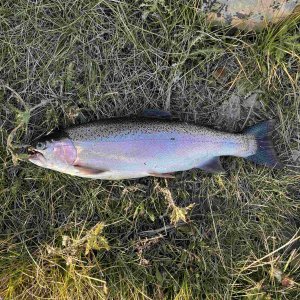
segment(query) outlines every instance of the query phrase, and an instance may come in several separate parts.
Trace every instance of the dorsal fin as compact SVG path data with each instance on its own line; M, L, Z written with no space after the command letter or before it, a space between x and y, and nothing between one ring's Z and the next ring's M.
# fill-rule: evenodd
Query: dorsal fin
M147 109L143 111L142 116L152 118L164 118L171 119L172 117L171 113L166 111L154 109Z

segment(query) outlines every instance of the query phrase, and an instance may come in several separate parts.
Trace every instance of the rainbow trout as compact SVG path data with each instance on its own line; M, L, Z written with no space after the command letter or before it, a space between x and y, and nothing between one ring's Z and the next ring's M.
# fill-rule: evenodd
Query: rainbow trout
M111 118L69 128L55 134L51 134L38 141L30 151L29 161L39 166L72 175L97 179L126 179L143 177L147 176L172 177L171 173L197 168L210 172L224 172L218 157L223 156L233 156L242 157L262 165L273 168L281 167L273 147L270 134L274 124L273 120L266 121L253 126L239 134L234 134L222 132L192 124L167 119L131 118Z

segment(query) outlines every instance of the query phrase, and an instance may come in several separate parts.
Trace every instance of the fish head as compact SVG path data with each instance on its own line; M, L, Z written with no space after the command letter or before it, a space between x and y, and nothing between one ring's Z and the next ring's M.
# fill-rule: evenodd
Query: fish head
M67 137L55 138L50 135L37 141L33 146L28 149L29 153L29 157L28 160L38 166L59 171L64 172L73 165L77 157L77 151L71 139Z

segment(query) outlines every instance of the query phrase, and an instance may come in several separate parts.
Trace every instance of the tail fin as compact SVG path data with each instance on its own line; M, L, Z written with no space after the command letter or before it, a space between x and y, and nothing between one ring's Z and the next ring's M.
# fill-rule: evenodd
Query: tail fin
M249 128L244 131L245 134L252 135L255 137L257 144L257 152L253 155L246 157L247 159L254 162L258 164L264 165L271 168L282 168L283 166L279 160L277 156L273 146L271 133L273 130L275 122L274 120L268 120L255 125Z

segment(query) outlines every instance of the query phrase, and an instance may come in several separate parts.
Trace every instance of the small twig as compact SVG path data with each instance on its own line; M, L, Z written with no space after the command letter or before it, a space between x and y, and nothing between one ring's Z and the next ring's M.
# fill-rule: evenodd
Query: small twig
M151 230L143 231L137 234L140 236L152 236L158 234L162 233L160 232L165 232L165 233L170 230L186 224L188 223L183 222L179 222L173 225L169 225L159 228L155 230Z
M46 100L43 100L38 104L29 109L29 111L30 113L40 107L42 107L52 102L52 100L50 99Z
M13 93L16 97L16 98L24 107L25 109L27 106L25 102L20 95L20 94L13 89L9 86L4 84L3 86L2 84L2 87L7 89Z

